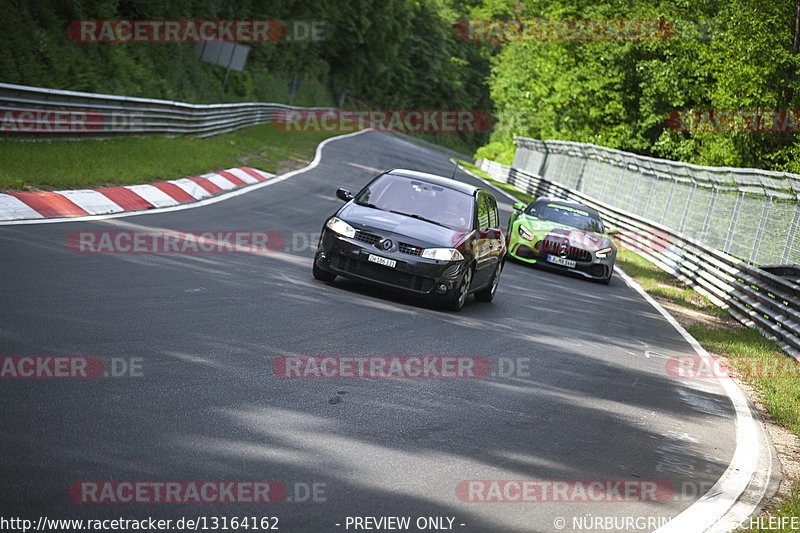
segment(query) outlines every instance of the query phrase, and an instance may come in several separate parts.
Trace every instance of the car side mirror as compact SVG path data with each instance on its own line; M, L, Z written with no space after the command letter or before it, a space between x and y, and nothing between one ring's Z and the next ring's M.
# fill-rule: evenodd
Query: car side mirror
M340 188L336 190L336 196L340 199L344 201L349 201L353 199L353 196L348 189Z
M617 235L619 234L619 230L615 227L610 227L608 228L607 228L605 233L608 235L613 236Z
M520 202L517 202L513 204L513 206L514 210L522 212L525 208L525 206L524 204Z

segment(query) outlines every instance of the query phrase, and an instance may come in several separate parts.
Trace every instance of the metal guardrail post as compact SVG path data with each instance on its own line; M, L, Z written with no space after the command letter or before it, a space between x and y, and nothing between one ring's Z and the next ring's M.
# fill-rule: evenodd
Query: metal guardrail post
M739 191L731 218L728 231L723 251L729 254L735 233L735 228L738 221L738 218L745 192Z
M708 234L709 228L710 227L715 204L719 192L718 187L715 182L712 192L712 195L709 207L708 207L702 230L701 237L700 241L705 242Z
M790 256L792 249L797 243L796 239L798 238L798 227L800 224L800 203L798 203L796 207L790 227L787 233L787 238L781 260L781 264L788 264L790 261ZM800 250L800 245L797 246Z
M680 226L678 230L680 232L684 232L685 223L689 215L695 191L697 187L697 183L692 176L692 185L686 202L681 220Z
M757 232L755 237L751 254L749 261L754 264L757 262L758 252L763 236L766 223L771 202L771 199L768 195L765 200Z

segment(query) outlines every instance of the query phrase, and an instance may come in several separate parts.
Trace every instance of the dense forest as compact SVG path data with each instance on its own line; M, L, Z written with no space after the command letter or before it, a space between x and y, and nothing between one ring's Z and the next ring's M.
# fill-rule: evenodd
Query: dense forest
M467 135L440 134L436 141L471 151L483 145L477 154L508 162L513 155L513 135L589 142L648 155L705 164L753 167L800 172L797 115L787 111L800 109L798 85L798 3L785 0L655 0L634 2L621 0L383 0L172 1L144 0L0 0L6 27L0 35L0 81L53 88L201 102L234 101L289 101L288 82L297 74L301 85L293 103L300 105L337 105L344 94L344 108L401 109L482 109L494 116L492 131ZM224 69L196 60L192 43L82 43L69 38L67 29L71 21L89 19L175 19L325 21L326 40L252 43L245 70L231 73L223 96ZM585 33L590 23L608 28L619 20L658 21L655 36ZM522 27L520 21L537 21L539 31L523 34L508 29ZM500 22L479 24L483 32L465 35L468 20ZM732 117L751 117L732 126Z
M492 109L485 80L489 69L490 46L460 41L452 28L469 9L449 0L341 0L213 1L179 0L164 2L157 0L0 0L5 26L0 35L0 81L52 88L178 100L196 103L255 101L289 103L289 82L297 74L300 84L292 103L303 106L337 106L344 92L344 107L354 109ZM264 20L325 22L325 40L288 41L246 43L251 49L243 72L231 71L222 97L225 69L197 60L192 43L77 43L68 36L68 26L74 20ZM437 141L470 152L488 140L488 131L472 134L439 134Z
M783 0L669 0L654 2L597 1L588 6L580 0L528 0L519 16L552 19L659 19L670 22L670 32L654 40L560 41L516 41L499 45L493 58L489 83L497 122L492 138L494 143L484 154L507 154L514 149L510 141L512 134L541 138L582 141L653 156L710 165L739 166L800 172L798 130L794 119L800 104L798 69L798 2ZM702 110L743 111L740 115L752 117L754 111L778 111L776 121L770 113L761 122L732 126L728 122L704 124ZM668 122L679 111L698 110L688 127L669 127Z

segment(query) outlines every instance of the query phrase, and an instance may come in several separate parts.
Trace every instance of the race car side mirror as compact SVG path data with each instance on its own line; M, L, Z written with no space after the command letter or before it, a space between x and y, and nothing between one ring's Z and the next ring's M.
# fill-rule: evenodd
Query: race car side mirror
M513 204L513 207L515 211L520 211L520 212L524 210L525 206L524 204L520 202L517 202Z

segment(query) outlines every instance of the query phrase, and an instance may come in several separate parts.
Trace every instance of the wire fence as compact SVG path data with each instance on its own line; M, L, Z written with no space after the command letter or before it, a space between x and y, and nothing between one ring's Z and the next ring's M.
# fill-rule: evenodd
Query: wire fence
M588 161L584 164L577 160L577 153L573 152L566 157L550 159L550 174L559 178L545 178L539 173L499 164L485 159L480 161L480 167L496 180L513 185L517 189L531 196L549 196L576 201L596 209L607 223L618 228L618 239L622 244L676 277L716 304L729 310L730 314L745 325L756 328L767 337L777 342L788 355L800 360L800 284L791 277L797 271L789 267L764 269L753 265L645 216L641 216L620 207L634 204L627 195L621 198L623 188L603 175L597 181L601 185L591 190L603 192L602 186L611 183L616 186L617 195L604 202L578 188L584 183L594 181L587 178L586 168L591 168ZM518 147L518 157L547 171L545 157L534 158L537 154L531 150L521 153ZM659 200L644 198L640 201L660 208L657 212L667 212ZM644 194L648 189L632 186L633 194ZM681 206L686 210L693 204L684 200ZM790 276L775 275L786 269ZM783 228L782 237L790 228ZM625 172L632 173L631 169L625 167Z
M800 175L751 169L702 166L642 156L585 143L558 141L545 141L515 136L517 147L513 167L558 183L615 207L665 226L703 244L755 265L800 264Z

